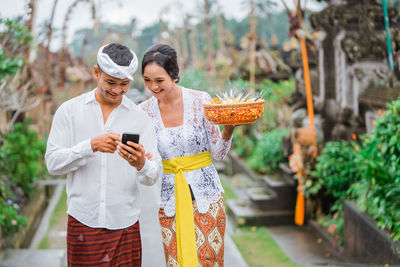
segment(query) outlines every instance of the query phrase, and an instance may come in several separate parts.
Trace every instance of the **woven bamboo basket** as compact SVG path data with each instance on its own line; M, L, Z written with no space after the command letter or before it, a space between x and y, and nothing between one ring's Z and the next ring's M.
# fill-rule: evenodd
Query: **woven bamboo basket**
M228 104L203 104L204 108L205 117L210 121L215 124L222 125L231 125L250 124L255 122L263 114L264 108L264 100L259 100L254 102L244 102Z

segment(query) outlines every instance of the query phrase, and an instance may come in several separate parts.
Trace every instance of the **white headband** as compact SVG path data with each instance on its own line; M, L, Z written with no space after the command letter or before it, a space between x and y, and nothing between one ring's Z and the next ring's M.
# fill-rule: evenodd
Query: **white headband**
M97 62L102 71L103 71L109 75L116 78L123 79L127 78L131 80L133 80L132 76L137 69L138 65L138 59L135 53L131 50L129 51L133 54L133 59L131 61L129 66L122 66L118 65L105 53L103 53L103 49L108 45L103 45L99 50L97 54Z

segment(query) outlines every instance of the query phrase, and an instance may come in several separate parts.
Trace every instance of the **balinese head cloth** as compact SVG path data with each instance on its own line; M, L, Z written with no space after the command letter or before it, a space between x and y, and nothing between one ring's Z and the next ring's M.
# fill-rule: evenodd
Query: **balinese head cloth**
M135 53L131 50L129 51L132 53L133 57L129 65L130 66L121 66L117 64L105 53L103 53L103 49L108 45L104 45L98 50L97 57L97 62L102 71L113 77L121 79L124 79L129 78L127 79L133 80L132 76L137 69L138 65L138 59Z

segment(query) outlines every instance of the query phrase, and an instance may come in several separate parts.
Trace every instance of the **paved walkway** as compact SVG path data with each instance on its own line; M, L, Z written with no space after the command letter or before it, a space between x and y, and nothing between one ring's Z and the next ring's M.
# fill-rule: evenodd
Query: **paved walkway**
M160 193L159 192L159 183L155 186L149 187L141 186L142 214L140 221L143 251L143 267L165 266L165 259L162 244L160 230L158 220L158 206ZM246 267L247 265L229 235L230 234L225 234L225 266L232 267Z
M150 187L140 185L142 214L140 219L143 253L143 260L142 267L152 267L165 266L165 259L162 245L160 228L158 221L158 214L159 192L160 184ZM52 211L48 210L42 221L41 225L32 245L29 249L13 250L9 250L4 253L3 258L0 258L0 267L66 267L66 252L65 248L61 249L37 250L36 247L46 232L50 215ZM248 267L228 234L225 234L225 266L234 267ZM50 202L49 209L53 209L58 200L60 194L57 190ZM61 233L65 233L65 229L61 229Z

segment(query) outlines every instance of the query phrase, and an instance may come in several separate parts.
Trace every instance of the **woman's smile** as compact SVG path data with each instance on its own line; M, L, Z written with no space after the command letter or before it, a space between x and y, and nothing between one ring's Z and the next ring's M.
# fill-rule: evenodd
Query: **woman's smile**
M151 90L152 93L157 94L158 94L164 90L165 89L158 89L156 90Z

